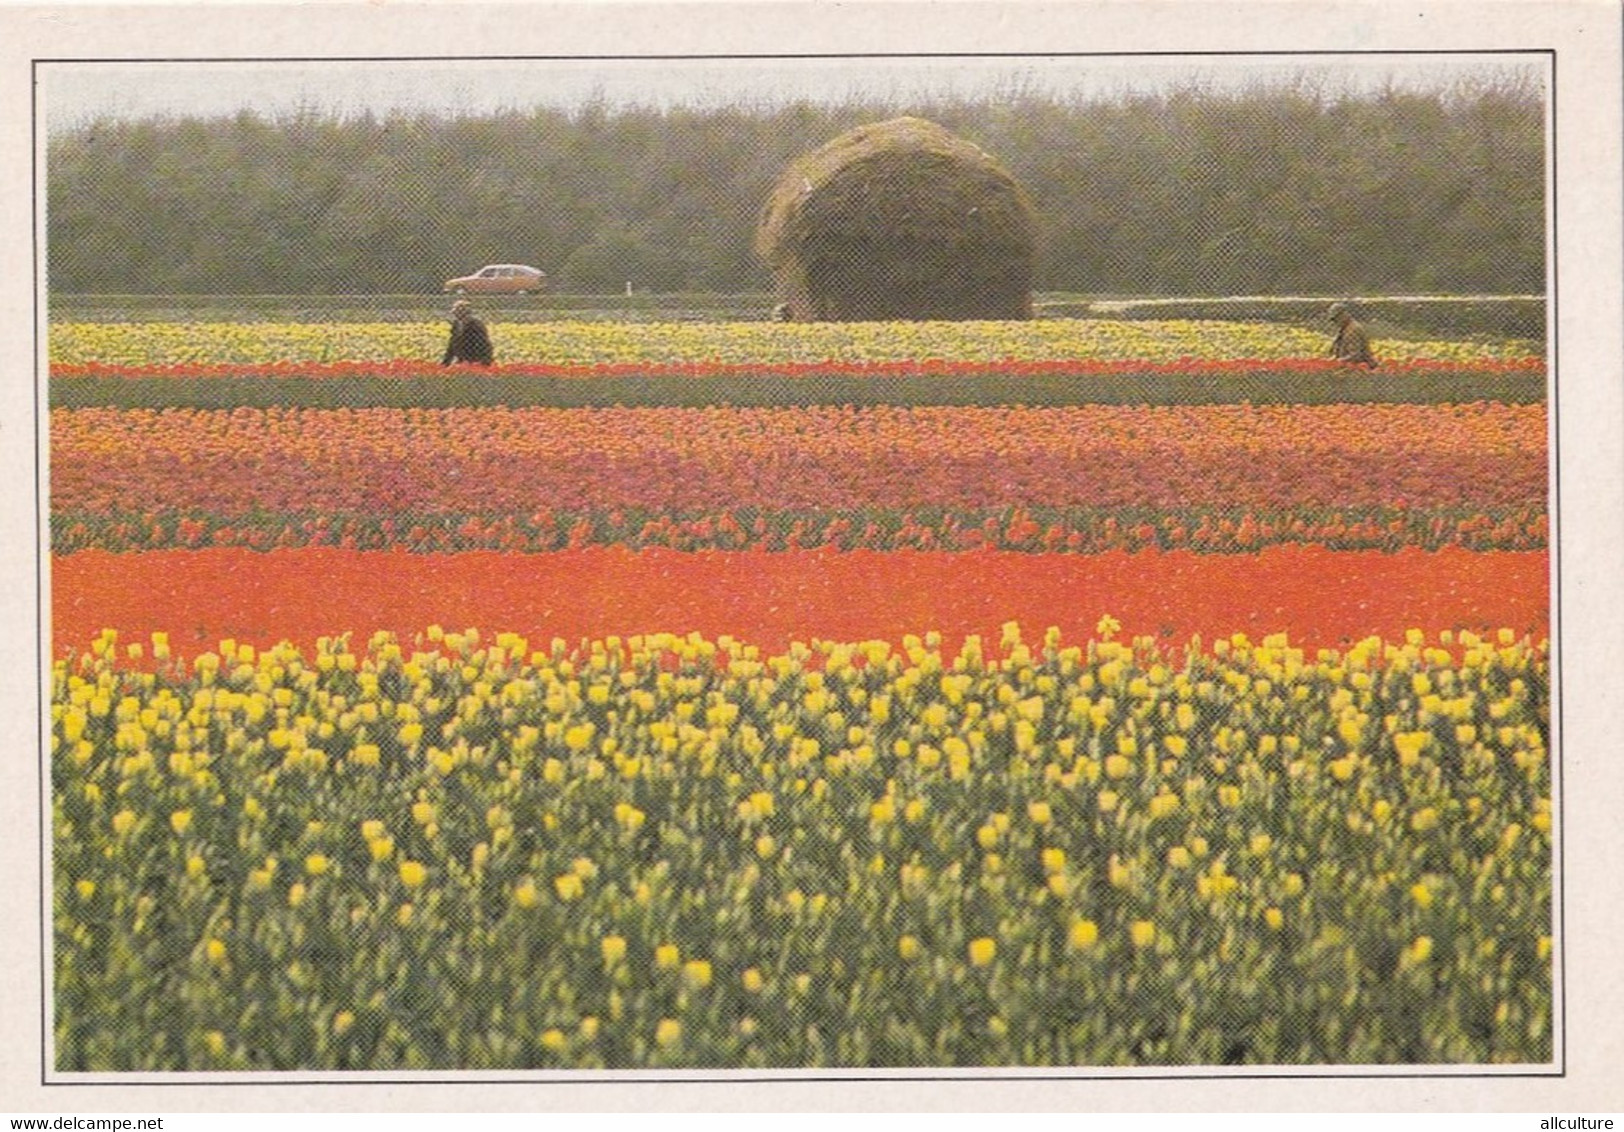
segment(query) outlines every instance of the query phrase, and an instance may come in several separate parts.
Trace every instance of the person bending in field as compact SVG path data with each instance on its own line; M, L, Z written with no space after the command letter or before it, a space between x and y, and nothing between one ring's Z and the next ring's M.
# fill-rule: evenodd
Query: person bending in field
M1373 369L1378 365L1372 352L1369 337L1362 325L1354 320L1344 304L1334 303L1327 312L1328 319L1339 328L1329 350L1334 359L1345 364L1363 365Z
M452 320L449 339L441 364L447 366L455 363L467 363L487 366L493 364L493 350L488 331L484 323L473 314L471 304L465 300L457 300L452 307Z

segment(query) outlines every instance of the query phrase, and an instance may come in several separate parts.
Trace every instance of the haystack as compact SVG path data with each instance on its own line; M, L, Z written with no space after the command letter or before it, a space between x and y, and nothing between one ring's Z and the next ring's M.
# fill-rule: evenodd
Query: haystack
M794 162L779 181L765 206L756 241L757 251L773 273L780 298L796 321L1016 319L1030 317L1035 251L1034 225L1027 197L1012 177L988 153L930 121L904 117L849 131Z

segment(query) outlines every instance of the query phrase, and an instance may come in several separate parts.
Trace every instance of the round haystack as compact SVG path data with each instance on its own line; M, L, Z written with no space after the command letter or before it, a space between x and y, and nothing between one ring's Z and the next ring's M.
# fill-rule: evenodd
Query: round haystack
M797 321L1021 319L1030 316L1035 253L1034 223L1027 197L1008 172L983 150L929 121L905 117L849 131L794 162L776 185L764 209L756 241L757 250L774 275L780 298Z

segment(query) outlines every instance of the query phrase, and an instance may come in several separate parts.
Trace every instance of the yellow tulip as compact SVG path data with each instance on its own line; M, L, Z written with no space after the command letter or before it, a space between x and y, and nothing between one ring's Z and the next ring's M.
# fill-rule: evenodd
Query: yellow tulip
M691 960L683 964L683 981L690 987L694 989L703 989L709 986L712 980L712 968L710 962L703 960Z

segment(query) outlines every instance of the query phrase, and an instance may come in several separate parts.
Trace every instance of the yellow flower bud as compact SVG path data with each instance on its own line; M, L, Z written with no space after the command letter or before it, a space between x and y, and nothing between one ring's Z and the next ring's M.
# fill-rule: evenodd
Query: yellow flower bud
M1079 919L1072 923L1068 932L1068 941L1071 947L1078 950L1083 950L1094 946L1099 936L1098 926L1094 921L1086 919Z
M992 938L982 937L971 942L968 947L968 954L970 962L973 966L982 967L989 965L993 960L996 954L996 943Z
M707 960L691 960L683 965L683 981L692 989L703 989L708 986L712 980L712 966Z

